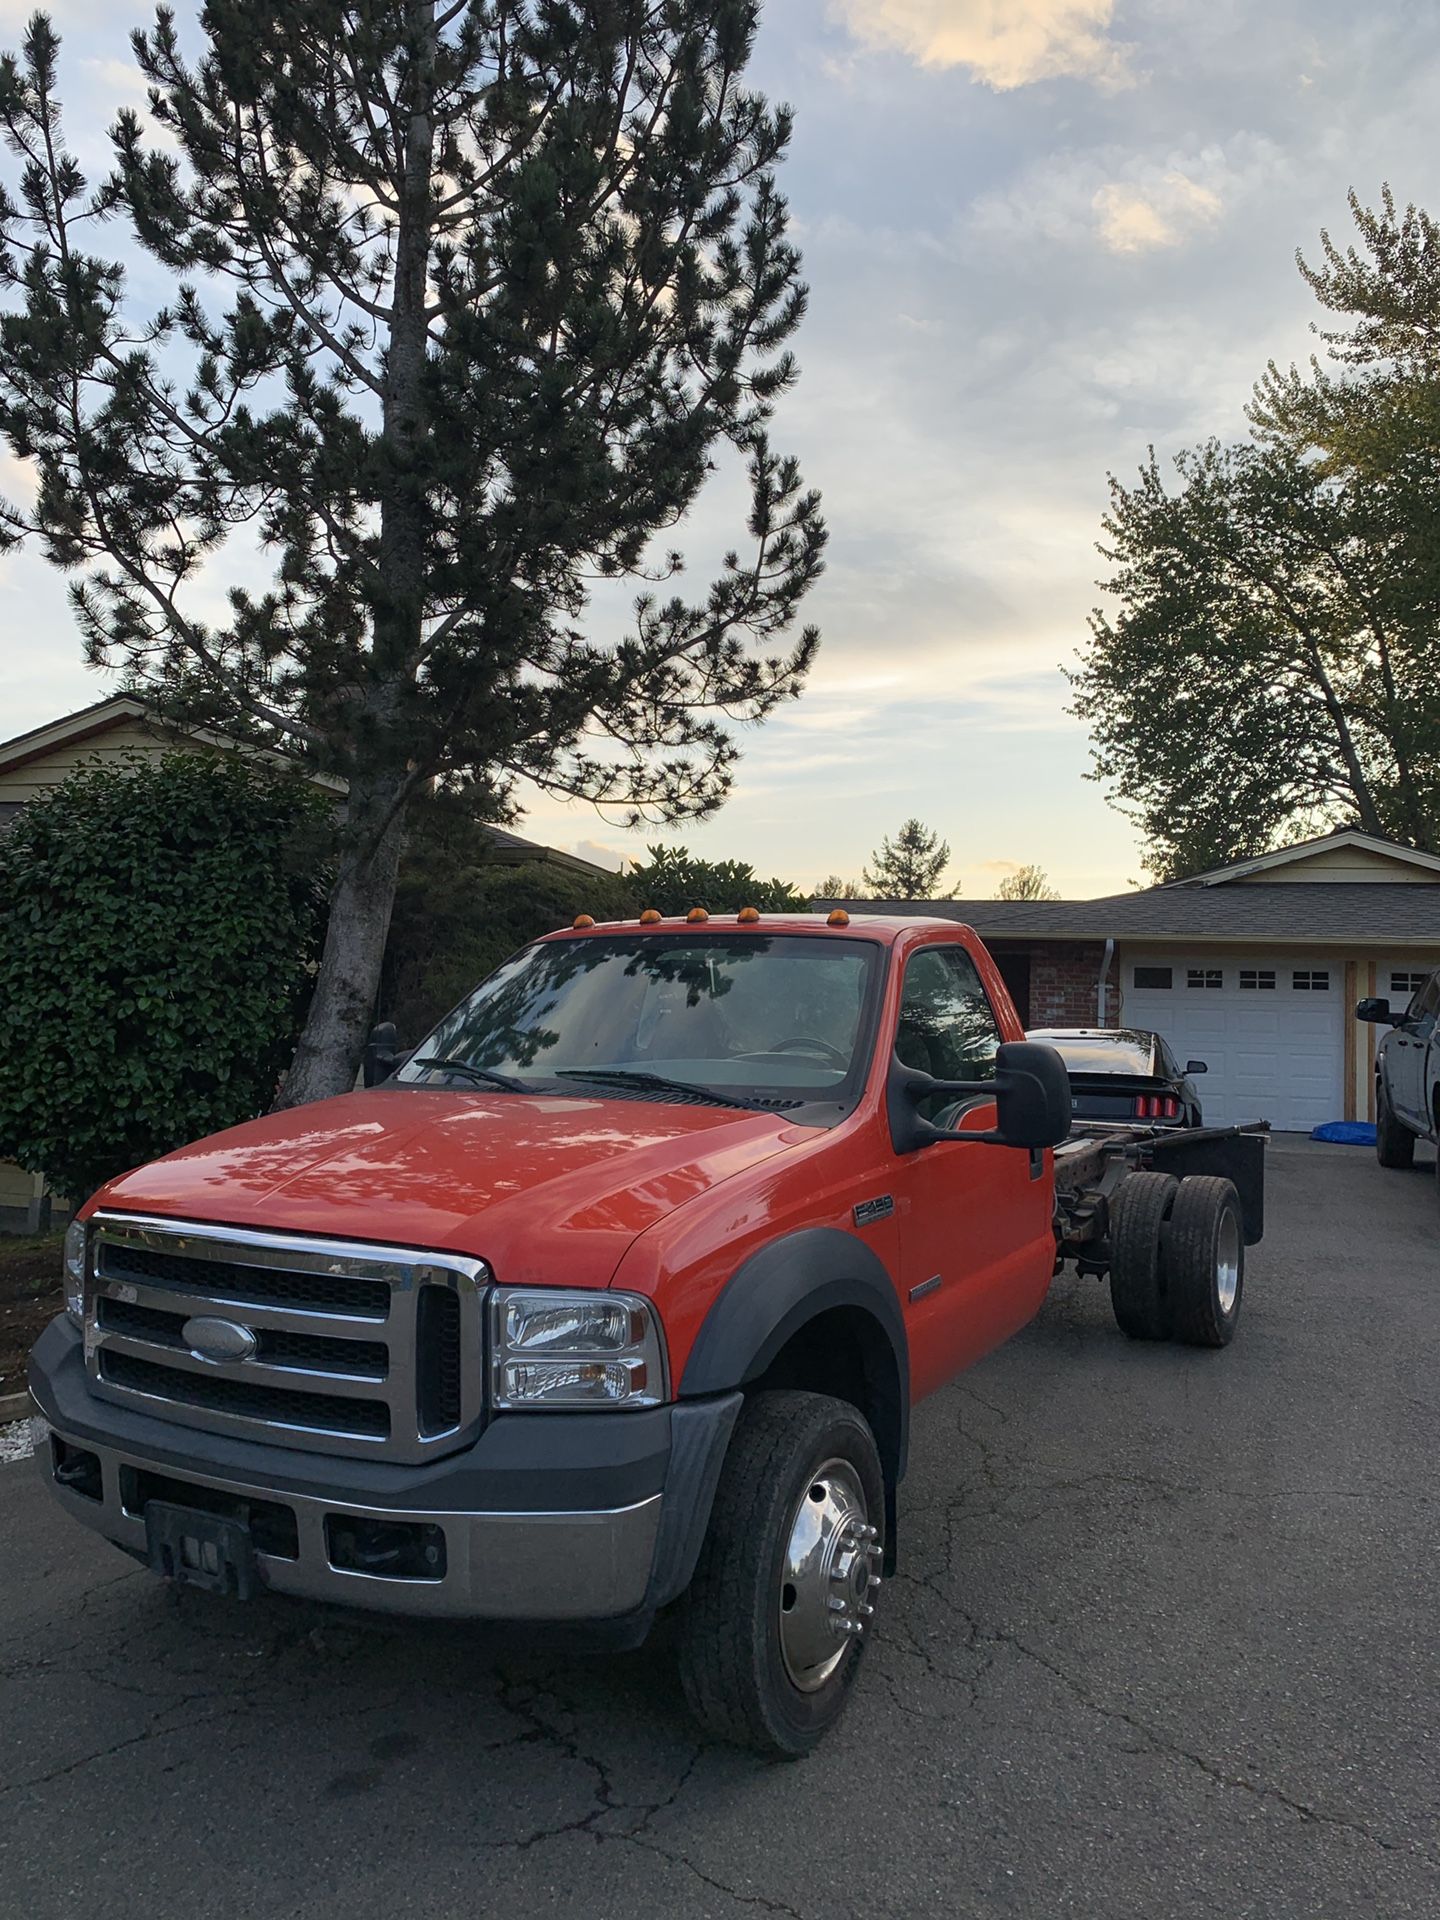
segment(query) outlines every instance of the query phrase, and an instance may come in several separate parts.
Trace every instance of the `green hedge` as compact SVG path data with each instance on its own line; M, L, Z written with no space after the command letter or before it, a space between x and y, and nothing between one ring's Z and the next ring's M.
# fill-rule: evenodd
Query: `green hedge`
M116 1173L268 1108L298 1032L324 925L323 845L326 802L307 785L230 756L178 753L85 769L24 809L0 841L0 1157L47 1175L55 1188L78 1201Z

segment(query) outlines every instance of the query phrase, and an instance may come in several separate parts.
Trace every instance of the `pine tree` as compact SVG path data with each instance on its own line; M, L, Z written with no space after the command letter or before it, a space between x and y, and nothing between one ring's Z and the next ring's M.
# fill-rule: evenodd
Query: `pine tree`
M888 837L872 856L873 866L865 868L864 881L873 898L904 900L937 898L950 857L950 847L917 819L911 818L904 823L893 842Z
M0 540L28 539L67 573L87 653L164 709L238 728L348 782L325 950L285 1097L293 1104L350 1086L371 1016L411 795L435 783L504 818L519 780L661 822L708 815L727 795L737 754L730 721L758 721L801 687L819 636L792 628L825 546L817 498L766 434L774 403L797 377L787 345L807 301L775 178L791 118L743 85L759 0L304 0L208 0L191 60L168 7L132 39L164 145L125 107L113 126L114 173L92 189L64 147L57 90L59 42L44 15L32 20L21 57L0 62L0 121L20 162L17 194L0 196L0 432L38 478L34 506L0 505ZM668 588L683 560L653 549L686 513L727 448L749 471L748 544L698 596ZM90 251L120 220L176 285L161 311L144 313L121 262ZM219 619L213 594L238 543L247 569L257 542L274 564L268 590L233 585ZM602 596L596 582L641 582L627 630Z

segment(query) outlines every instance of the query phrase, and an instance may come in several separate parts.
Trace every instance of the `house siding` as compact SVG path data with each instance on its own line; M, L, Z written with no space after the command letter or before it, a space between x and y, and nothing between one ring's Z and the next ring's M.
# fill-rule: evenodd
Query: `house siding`
M1288 863L1274 865L1255 873L1209 884L1230 886L1315 884L1324 882L1354 884L1436 884L1437 875L1433 869L1420 867L1403 859L1356 847L1336 847L1314 852Z
M42 749L36 756L0 774L0 803L23 807L49 792L83 766L115 764L127 753L155 757L173 748L176 742L163 740L138 721L126 721L98 731L92 736Z

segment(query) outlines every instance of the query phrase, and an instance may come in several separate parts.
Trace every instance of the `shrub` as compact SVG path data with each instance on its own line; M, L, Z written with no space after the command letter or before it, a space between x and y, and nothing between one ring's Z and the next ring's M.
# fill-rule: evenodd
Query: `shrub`
M326 801L307 785L233 756L176 753L83 770L23 811L0 843L0 1158L10 1158L78 1201L108 1178L190 1140L266 1110L290 1054L309 991L325 911L321 861Z
M642 905L668 916L681 915L698 906L716 914L737 912L748 905L763 911L807 911L808 898L782 879L760 879L749 864L736 861L709 862L691 857L684 847L655 846L648 850L648 861L635 863L625 878Z

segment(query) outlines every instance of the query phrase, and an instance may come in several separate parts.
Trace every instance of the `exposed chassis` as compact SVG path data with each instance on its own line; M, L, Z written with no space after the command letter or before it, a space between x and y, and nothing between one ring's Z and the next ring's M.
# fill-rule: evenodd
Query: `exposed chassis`
M1233 1182L1240 1200L1247 1246L1262 1239L1264 1227L1264 1158L1269 1123L1259 1122L1231 1128L1166 1129L1090 1123L1055 1150L1057 1269L1073 1258L1080 1273L1103 1274L1110 1268L1110 1206L1116 1192L1131 1174L1143 1170L1166 1171L1181 1179L1198 1174L1217 1175Z

